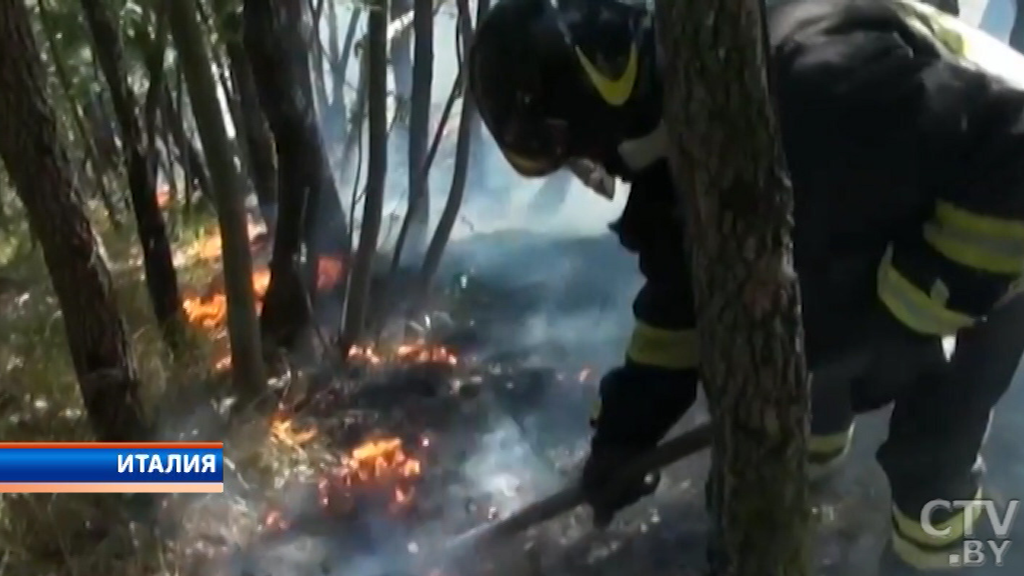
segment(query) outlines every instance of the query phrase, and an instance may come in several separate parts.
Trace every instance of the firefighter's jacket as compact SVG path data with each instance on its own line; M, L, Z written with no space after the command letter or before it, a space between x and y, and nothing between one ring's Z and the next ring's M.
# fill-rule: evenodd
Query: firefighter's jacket
M804 298L804 315L811 368L820 356L871 338L875 327L866 323L880 317L900 331L925 336L946 336L978 323L1015 292L1024 264L1024 59L994 39L938 11L917 3L859 0L813 1L787 2L769 9L768 20L782 132L795 195L795 259ZM615 227L624 245L637 253L646 283L634 304L637 323L627 355L635 363L694 370L699 361L694 334L693 303L681 245L680 218L664 153L664 125L647 114L636 114L641 121L610 157L601 159L609 171L632 184L627 207ZM632 105L643 110L660 110L659 64L652 31L643 44ZM594 84L610 81L594 73Z

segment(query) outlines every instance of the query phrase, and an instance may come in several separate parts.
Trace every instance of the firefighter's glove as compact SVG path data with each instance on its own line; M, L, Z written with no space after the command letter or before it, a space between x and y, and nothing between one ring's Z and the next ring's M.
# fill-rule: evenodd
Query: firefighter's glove
M591 421L594 432L591 444L591 451L583 469L582 490L593 511L594 522L597 527L607 526L618 511L633 504L656 489L660 476L653 474L622 486L613 481L621 471L638 457L652 450L694 401L696 393L696 375L694 371L684 371L645 367L628 363L624 366L613 370L602 379L600 386L600 408Z

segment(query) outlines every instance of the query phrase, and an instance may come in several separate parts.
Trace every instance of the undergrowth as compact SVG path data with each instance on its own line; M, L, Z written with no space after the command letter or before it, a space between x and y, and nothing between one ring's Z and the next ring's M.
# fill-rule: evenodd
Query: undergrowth
M7 441L87 441L92 439L69 355L61 315L42 257L16 207L6 206L0 233L0 439ZM156 533L155 522L140 519L134 499L123 495L83 494L0 494L0 575L29 576L143 576L197 574L183 559L182 536ZM91 216L108 254L122 315L126 321L148 409L166 435L187 432L182 427L196 427L189 417L206 418L209 403L227 393L225 378L212 377L209 338L196 332L190 351L172 363L163 344L151 311L142 276L137 236L130 223L115 231L102 213ZM237 424L222 438L205 437L200 440L225 440L230 459L240 468L236 474L270 486L297 468L310 466L311 453L282 449L248 432L245 423ZM217 231L210 218L186 218L172 211L168 213L182 291L201 290L219 271L219 261L188 259L188 247ZM158 514L167 515L165 525L185 524L188 510L174 507L173 499L163 499Z

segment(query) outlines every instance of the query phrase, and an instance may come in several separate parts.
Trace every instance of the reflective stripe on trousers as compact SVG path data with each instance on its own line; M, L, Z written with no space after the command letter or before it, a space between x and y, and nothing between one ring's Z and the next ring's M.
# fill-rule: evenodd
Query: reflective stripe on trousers
M632 334L627 350L627 355L630 360L639 364L677 370L695 368L698 364L699 359L696 333L693 329L673 330L655 327L641 321L637 321Z
M878 269L877 282L877 293L879 298L899 321L909 328L921 334L949 336L964 328L974 325L975 319L968 315L946 308L944 304L912 283L895 268L892 262L892 246L890 245Z

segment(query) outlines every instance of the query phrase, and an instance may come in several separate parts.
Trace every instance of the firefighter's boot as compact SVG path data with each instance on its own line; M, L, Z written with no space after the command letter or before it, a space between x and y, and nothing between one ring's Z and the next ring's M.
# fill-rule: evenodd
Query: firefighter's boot
M963 568L956 566L951 562L948 566L935 566L931 568L922 568L916 567L907 562L895 549L892 540L885 547L879 561L877 576L963 576L967 573ZM957 554L951 549L950 554Z
M914 534L915 528L908 526L898 515L893 518L893 532L880 558L878 576L967 576L969 569L986 558L971 558L969 552L965 554L964 537L962 533L963 514L973 514L972 531L969 537L973 541L983 542L996 539L994 530L989 522L980 517L979 509L971 508L960 512L953 517L941 522L936 521L935 528L951 534L960 530L959 536L952 540L946 539L941 544L933 541L929 546L921 543L925 538L924 534Z

